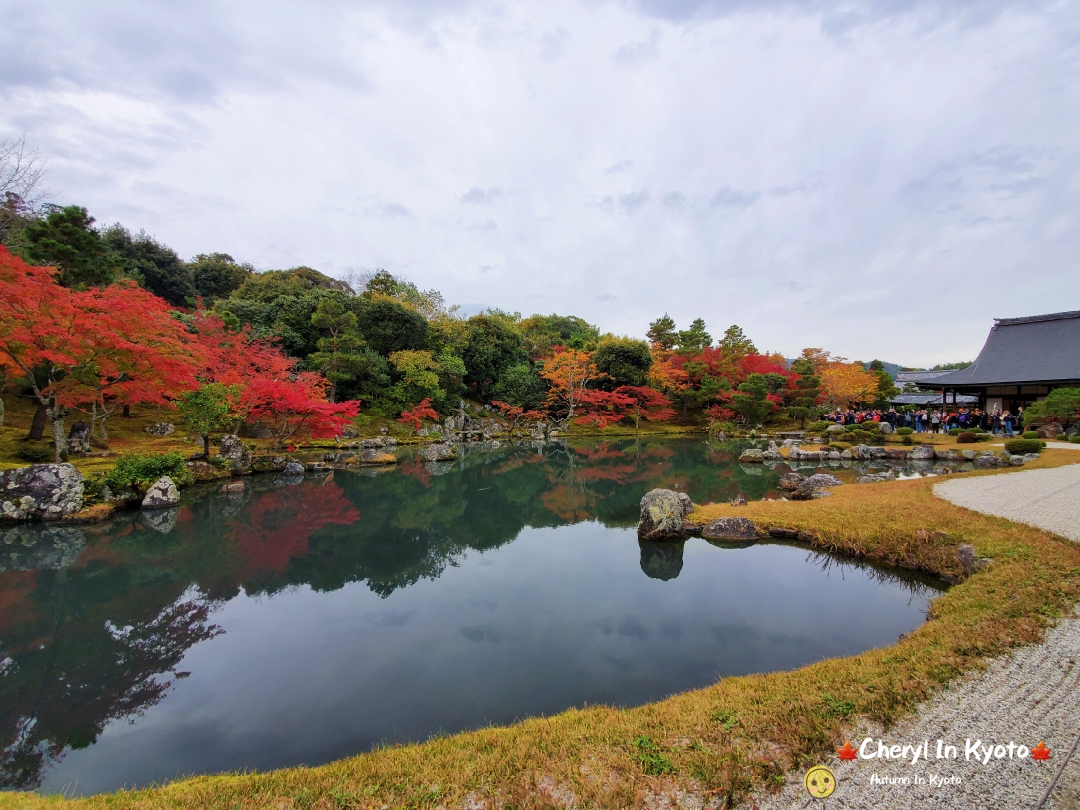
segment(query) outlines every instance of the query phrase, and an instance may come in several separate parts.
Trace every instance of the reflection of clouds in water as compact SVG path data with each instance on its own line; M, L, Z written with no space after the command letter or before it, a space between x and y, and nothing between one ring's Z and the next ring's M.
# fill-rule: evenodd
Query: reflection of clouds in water
M649 636L649 631L637 616L628 616L619 623L617 630L618 635L624 637L633 638L642 641L646 641Z

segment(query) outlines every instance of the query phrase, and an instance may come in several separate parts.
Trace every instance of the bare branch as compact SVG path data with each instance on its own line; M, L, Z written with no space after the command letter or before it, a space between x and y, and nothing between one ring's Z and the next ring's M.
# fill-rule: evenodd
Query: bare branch
M47 163L37 150L28 150L24 136L0 141L0 237L14 218L32 218L39 214L47 199L54 196L54 191L42 185Z

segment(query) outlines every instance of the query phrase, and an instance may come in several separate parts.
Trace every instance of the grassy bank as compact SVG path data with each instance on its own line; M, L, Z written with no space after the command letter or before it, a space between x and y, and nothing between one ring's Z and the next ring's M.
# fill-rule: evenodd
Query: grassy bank
M714 685L635 709L582 708L513 725L434 739L422 744L385 748L320 767L286 769L269 773L197 777L153 789L113 793L71 802L22 794L0 794L0 807L156 808L161 807L544 807L557 806L632 807L655 806L657 795L689 790L732 803L752 792L778 786L786 770L832 757L857 715L890 724L949 680L1016 645L1037 640L1046 624L1080 599L1080 547L1032 528L970 512L933 497L931 488L936 478L842 487L830 498L807 502L755 502L740 508L714 504L699 509L702 519L733 514L799 532L811 545L943 574L963 576L954 554L959 543L970 543L995 562L934 601L929 620L897 644L844 659L827 660L795 671L725 679ZM1031 466L1042 467L1080 461L1080 452L1050 451Z

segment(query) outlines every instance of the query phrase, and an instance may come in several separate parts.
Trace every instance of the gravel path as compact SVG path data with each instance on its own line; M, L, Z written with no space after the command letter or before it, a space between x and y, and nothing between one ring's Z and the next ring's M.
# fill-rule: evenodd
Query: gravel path
M1025 471L1009 474L951 480L934 486L934 494L959 506L1034 526L1075 541L1080 541L1080 464L1071 464L1059 468Z
M843 763L834 758L829 764L840 781L833 797L823 806L819 801L811 805L817 810L849 808L1000 810L1035 808L1080 730L1080 619L1070 617L1048 632L1043 643L1019 649L1009 656L991 661L985 671L957 682L923 706L917 715L882 734L881 729L862 727L851 741L857 748L868 735L887 744L915 745L929 739L931 758L925 764L874 759ZM993 759L987 764L963 759L967 739L1006 745L1012 741L1032 748L1041 740L1053 750L1050 761ZM1060 810L1080 808L1080 752L1074 755L1046 807ZM784 790L775 797L759 798L755 804L762 810L803 808L809 798L799 773L790 778ZM938 738L957 747L959 758L937 760L935 756ZM924 784L871 784L874 774L879 778L924 779ZM931 776L959 777L959 784L930 785Z
M828 761L839 781L835 794L827 802L813 801L814 809L863 808L958 810L1009 810L1036 807L1080 732L1080 619L1075 614L1048 631L1042 643L1019 649L1007 656L990 661L984 671L966 676L920 707L917 713L888 731L864 725L853 734L852 744L859 747L867 736L875 739L869 748L876 751L878 739L887 745L914 745L929 740L930 759L913 764L908 760L859 759L854 762ZM1059 468L953 480L934 486L935 495L963 507L1033 525L1074 540L1080 540L1080 468L1079 464ZM1041 740L1053 750L1049 762L992 757L988 763L964 758L967 741L1007 745L1012 742L1032 748ZM1080 750L1072 758L1045 806L1057 810L1080 810ZM800 773L791 775L779 795L759 798L750 805L765 810L806 808L809 798ZM936 757L938 739L957 747L957 759Z

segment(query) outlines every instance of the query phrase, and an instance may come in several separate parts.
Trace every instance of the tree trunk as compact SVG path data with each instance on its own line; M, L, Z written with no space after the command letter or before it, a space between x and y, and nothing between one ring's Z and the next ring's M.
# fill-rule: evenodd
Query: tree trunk
M329 398L330 403L336 403L336 382L332 382L330 387Z
M40 440L44 437L44 432L47 420L47 409L43 404L38 403L29 432L27 436L27 440Z
M202 438L205 458L209 461L210 455L210 438L208 434L203 434L201 438Z
M89 432L89 436L92 438L95 434L97 423L97 401L92 402L91 419Z
M65 448L64 423L64 417L66 413L66 409L62 406L58 405L54 402L52 407L48 410L48 415L51 425L54 444L55 463L59 463L63 460L61 456Z
M3 426L4 422L5 413L3 399L0 395L0 426Z
M682 411L681 424L686 425L688 406L688 400L684 399L683 404Z
M124 404L122 412L122 417L127 418L131 417L130 405Z

